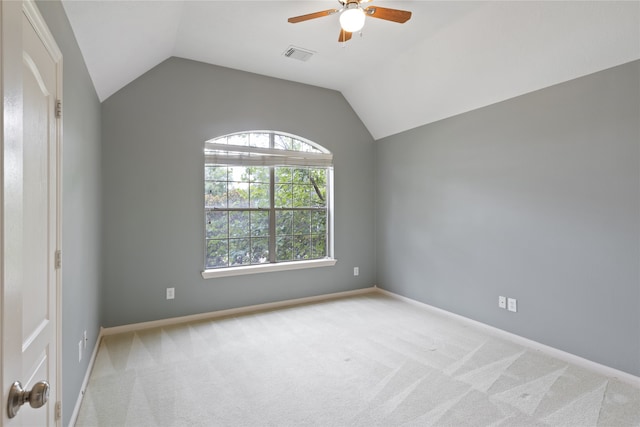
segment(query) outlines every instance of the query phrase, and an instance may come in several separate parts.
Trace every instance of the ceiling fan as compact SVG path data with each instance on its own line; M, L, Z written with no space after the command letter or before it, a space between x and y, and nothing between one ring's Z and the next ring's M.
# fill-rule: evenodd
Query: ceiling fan
M288 22L293 23L297 23L334 14L340 14L339 20L341 27L338 42L345 42L352 38L352 33L360 31L363 27L367 16L399 23L404 23L411 18L411 12L402 10L374 6L362 7L361 3L367 3L373 0L337 0L343 6L339 9L331 9L289 18Z

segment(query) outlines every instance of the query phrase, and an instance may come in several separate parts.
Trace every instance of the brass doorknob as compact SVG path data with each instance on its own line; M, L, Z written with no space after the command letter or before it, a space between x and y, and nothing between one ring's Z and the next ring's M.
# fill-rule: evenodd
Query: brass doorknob
M18 412L20 408L24 403L28 402L32 408L39 408L43 406L48 402L50 386L47 381L41 381L35 384L31 390L24 390L20 382L16 381L12 386L9 393L8 404L8 417L13 418Z

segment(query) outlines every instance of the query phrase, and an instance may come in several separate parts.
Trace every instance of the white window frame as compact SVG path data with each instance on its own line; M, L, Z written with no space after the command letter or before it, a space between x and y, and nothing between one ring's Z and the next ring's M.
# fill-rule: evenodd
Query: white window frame
M333 266L338 262L334 257L334 186L332 154L323 147L304 138L299 136L277 131L245 131L219 137L205 142L205 163L219 163L223 157L226 161L228 166L250 166L254 165L275 166L323 166L327 168L327 184L328 188L327 213L328 238L327 245L327 257L318 259L291 261L223 267L212 269L205 269L200 273L204 279L209 279L242 275ZM261 134L280 135L298 140L317 149L323 153L270 149L217 143L213 140L243 134ZM206 238L205 241L205 257L204 264L206 267ZM202 210L206 213L206 205ZM211 150L216 150L216 154Z

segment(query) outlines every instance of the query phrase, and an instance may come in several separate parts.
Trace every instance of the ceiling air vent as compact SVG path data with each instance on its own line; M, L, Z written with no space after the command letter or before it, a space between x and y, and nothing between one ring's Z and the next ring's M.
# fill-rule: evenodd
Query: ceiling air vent
M309 50L294 46L289 46L289 48L282 54L286 57L298 60L305 62L311 58L315 52Z

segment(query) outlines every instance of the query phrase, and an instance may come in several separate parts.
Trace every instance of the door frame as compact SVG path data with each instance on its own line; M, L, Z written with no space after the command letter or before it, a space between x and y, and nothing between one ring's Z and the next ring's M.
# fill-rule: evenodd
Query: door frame
M28 18L42 42L56 64L56 86L57 100L62 103L63 64L61 51L33 0L0 1L0 52L0 92L2 99L0 114L3 130L0 134L0 236L0 307L4 308L0 317L0 395L0 425L13 425L7 417L7 395L13 381L26 379L14 378L16 372L22 371L19 364L5 356L5 340L8 347L21 348L20 335L7 333L15 324L14 319L22 319L22 255L17 253L22 251L22 247L8 251L7 246L10 242L21 241L22 227L22 150L23 128L22 49L22 13ZM62 397L62 269L59 265L55 272L55 300L56 310L54 339L56 344L55 390L56 401L48 403L55 406L55 425L60 426L62 422L60 402ZM61 251L62 235L62 116L56 118L56 163L55 184L56 191L55 224L56 251ZM11 256L11 264L4 262L7 256Z

